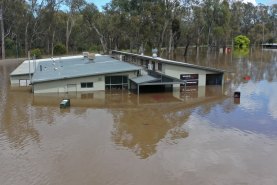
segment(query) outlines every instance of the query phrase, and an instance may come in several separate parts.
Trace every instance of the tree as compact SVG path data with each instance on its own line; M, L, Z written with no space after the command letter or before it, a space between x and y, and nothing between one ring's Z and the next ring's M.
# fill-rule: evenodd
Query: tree
M246 36L242 35L239 35L235 37L234 41L235 47L239 49L248 48L250 43L250 41Z
M14 13L13 15L11 11L14 5L16 6L18 4L18 0L15 1L14 3L10 1L6 0L1 0L0 3L0 18L1 36L1 45L2 59L5 59L6 55L5 46L5 38L11 34L12 26L12 24L6 24L8 23L15 18Z
M66 48L66 52L77 52L101 47L104 53L108 53L110 49L130 49L131 52L140 50L149 53L153 47L158 49L160 56L164 50L170 55L175 52L177 46L185 46L185 56L190 45L195 45L198 51L200 45L205 45L219 47L226 47L233 36L240 35L245 35L250 39L252 44L256 45L266 42L275 42L277 34L277 5L267 6L260 4L257 7L250 3L244 3L240 1L233 1L229 4L229 0L116 0L112 0L100 12L95 5L86 0L0 0L0 30L2 58L13 53L19 53L12 50L25 51L25 57L31 48L39 48L45 54L53 54L54 46L58 43L63 43Z
M1 34L1 41L2 55L2 59L5 59L5 35L4 20L3 21L4 17L3 13L4 15L3 11L4 13L3 9L3 5L1 5L0 8L0 18Z
M66 14L67 18L66 23L66 40L65 45L66 49L66 53L68 53L69 49L69 41L72 31L73 27L74 27L79 16L78 14L78 10L82 8L85 4L86 3L82 0L65 0L67 6L69 10L68 10Z
M105 21L105 16L102 15L102 14L93 3L89 4L86 4L84 8L81 11L83 18L90 30L94 30L97 34L101 43L102 47L104 53L108 53L107 42L107 41L103 33L105 28L103 28L103 30L100 29L103 24Z

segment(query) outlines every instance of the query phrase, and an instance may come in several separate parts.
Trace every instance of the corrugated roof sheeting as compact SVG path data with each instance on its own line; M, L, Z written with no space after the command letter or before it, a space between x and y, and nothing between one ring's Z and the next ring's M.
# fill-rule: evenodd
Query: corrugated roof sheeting
M140 77L129 79L132 81L136 83L137 84L146 83L161 80L159 79L149 75L145 75L143 76L138 76Z
M197 65L187 63L183 62L176 61L165 59L158 57L154 57L156 58L149 56L141 55L137 54L124 52L120 51L113 50L112 53L120 54L123 55L134 56L138 58L144 59L145 60L149 60L156 61L169 64L175 65L179 65L187 67L189 67L193 68L206 70L211 71L224 73L225 71L225 70L209 67Z
M44 62L61 61L67 62L68 61L73 61L77 59L81 59L84 57L81 55L77 55L79 56L72 56L62 57L50 58L44 59L26 60L24 61L9 75L13 76L18 75L22 75L29 74L29 73L33 74L35 70L34 70L38 65L39 63Z
M46 61L39 63L35 72L32 79L32 83L36 83L40 82L56 80L70 78L75 78L89 76L99 75L104 74L124 72L140 70L142 68L137 66L124 62L114 59L108 56L96 56L95 60L90 60L86 58L77 58L65 60L54 60Z

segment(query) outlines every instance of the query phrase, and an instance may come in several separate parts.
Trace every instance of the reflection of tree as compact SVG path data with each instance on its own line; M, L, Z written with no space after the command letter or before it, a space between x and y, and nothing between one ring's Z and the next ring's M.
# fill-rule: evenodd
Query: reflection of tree
M174 100L169 98L167 94L154 95L160 99L166 99L171 101L161 103L155 102L150 103L149 97L153 97L153 95L143 95L139 97L140 103L137 105L133 105L128 108L124 108L120 110L110 110L114 118L114 128L112 132L112 138L116 144L131 149L134 153L142 158L146 158L152 155L156 152L156 147L161 140L164 140L169 143L178 139L184 138L188 136L188 132L183 129L182 127L189 117L195 107L202 107L208 111L210 111L217 105L227 99L222 94L222 89L216 89L221 92L221 93L215 93L213 97L210 94L206 97L196 98L192 100L184 102Z
M32 121L32 109L30 105L30 95L29 91L13 91L9 90L9 74L15 67L15 63L12 62L8 64L3 64L0 69L0 76L4 78L0 79L1 86L2 92L1 90L0 104L1 108L0 117L0 132L5 134L5 135L13 146L17 148L23 147L28 141L33 140L39 142L39 135L38 131L34 129L34 124Z
M266 80L270 82L277 78L277 68L276 64L277 56L277 52L274 50L261 50L260 48L256 49L251 48L249 52L246 56L242 57L236 57L236 52L235 54L233 50L230 54L220 54L215 51L208 51L205 47L201 52L200 56L196 56L196 52L192 50L186 61L184 59L182 56L177 56L177 60L182 61L188 62L194 64L210 67L220 68L232 73L233 75L229 73L224 74L230 81L233 85L232 89L236 89L240 84L245 83L244 77L248 75L251 77L251 80L256 81ZM178 50L182 50L181 48Z
M234 55L234 56L239 58L242 57L246 57L249 53L249 48L244 48L240 49L236 49L233 51Z
M114 123L115 121L114 129L112 133L112 137L115 143L131 149L135 153L142 158L146 158L154 154L156 151L157 144L164 138L168 135L172 139L186 138L189 134L180 127L185 123L189 116L191 112L184 112L184 110L173 111L168 107L159 107L159 105L151 106L152 107L141 106L135 109L126 109L119 111L111 111L114 116Z

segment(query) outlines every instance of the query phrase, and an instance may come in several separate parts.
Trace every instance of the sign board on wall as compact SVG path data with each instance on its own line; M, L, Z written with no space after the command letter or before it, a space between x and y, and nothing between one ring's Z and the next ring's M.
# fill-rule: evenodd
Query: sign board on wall
M186 81L186 86L198 86L198 82L199 76L198 74L180 74L180 79Z

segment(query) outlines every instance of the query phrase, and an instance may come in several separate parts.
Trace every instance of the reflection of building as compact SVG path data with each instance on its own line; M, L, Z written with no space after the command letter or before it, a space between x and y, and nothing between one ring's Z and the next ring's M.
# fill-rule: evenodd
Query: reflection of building
M131 93L119 91L117 93L108 91L107 92L77 93L76 97L71 99L72 106L77 107L86 107L94 109L104 109L113 115L114 124L112 132L112 139L114 143L120 147L125 147L131 150L133 153L141 158L147 158L156 153L158 144L163 141L171 143L178 142L178 140L188 137L189 133L183 127L189 118L195 107L199 107L203 114L210 112L213 107L224 101L227 97L223 95L221 86L215 87L203 87L206 91L200 96L198 91L192 90L187 94L188 98L184 101L179 98L176 98L173 93L154 93L135 95ZM33 106L38 106L49 107L49 105L58 106L59 98L54 95L50 96L35 95L33 98ZM76 110L82 115L88 110L86 109L78 109L74 108L67 111L77 115ZM59 113L65 114L68 113L63 111ZM202 89L201 86L197 88Z
M131 150L137 155L142 158L147 158L156 153L158 144L162 141L172 143L170 142L176 143L178 139L188 138L189 134L183 127L189 118L195 107L200 107L204 114L211 111L214 106L224 101L226 97L220 94L221 90L218 88L213 96L206 92L207 97L203 98L196 98L192 101L188 101L184 103L173 98L165 97L166 93L160 94L154 94L152 95L148 94L140 95L140 104L132 108L120 109L112 109L110 110L114 117L114 123L115 121L114 129L112 133L112 138L117 145L129 148ZM155 99L158 98L163 99L164 103L150 103L146 100L151 98Z

